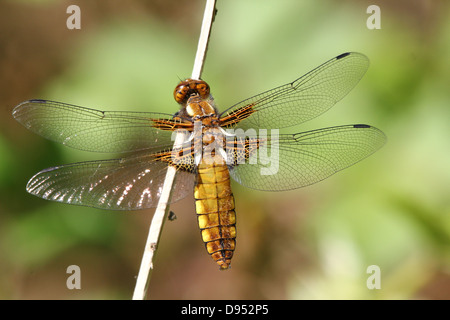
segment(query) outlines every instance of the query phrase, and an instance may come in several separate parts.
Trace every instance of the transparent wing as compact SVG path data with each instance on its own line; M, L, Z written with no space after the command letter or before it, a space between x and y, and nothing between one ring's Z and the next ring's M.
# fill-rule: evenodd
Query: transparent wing
M30 130L46 138L77 149L99 152L128 152L154 148L170 147L174 144L171 138L172 131L160 130L152 126L154 119L171 119L172 115L160 113L126 112L105 112L63 103L45 100L30 100L22 103L14 108L13 113L14 118Z
M383 146L386 141L386 137L383 132L374 127L366 125L348 125L321 129L289 135L279 135L278 139L274 137L260 138L260 148L250 156L247 163L235 166L230 169L231 176L239 183L250 188L268 191L281 191L299 188L316 183L328 177L341 170L354 164L370 155Z
M294 81L247 99L233 106L221 114L221 118L238 114L241 108L251 109L250 115L236 124L234 128L250 129L263 128L282 128L300 124L318 116L332 107L335 103L343 98L359 81L368 69L369 61L365 55L358 53L353 52L341 54Z
M122 210L131 210L155 207L159 199L167 169L167 164L159 161L153 161L151 156L142 155L121 159L84 162L54 167L41 171L31 178L26 188L29 193L47 200L71 204L95 207L103 209ZM178 171L172 193L172 202L180 200L193 190L194 175L183 171Z

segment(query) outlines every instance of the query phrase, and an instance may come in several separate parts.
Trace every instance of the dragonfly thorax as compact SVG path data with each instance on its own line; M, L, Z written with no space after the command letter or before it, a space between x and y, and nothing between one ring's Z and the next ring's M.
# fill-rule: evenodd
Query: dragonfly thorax
M215 109L209 102L204 100L198 95L194 95L189 98L186 105L185 110L186 115L194 119L195 120L200 120L204 118L206 118L210 116L216 116L217 114L216 110Z

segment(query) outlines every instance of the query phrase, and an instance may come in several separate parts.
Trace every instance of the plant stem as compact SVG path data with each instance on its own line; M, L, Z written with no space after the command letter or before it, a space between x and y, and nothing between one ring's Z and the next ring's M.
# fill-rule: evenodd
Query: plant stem
M144 300L153 269L153 259L156 253L160 236L164 223L167 219L167 217L172 190L177 171L175 167L169 165L166 175L160 198L152 220L140 268L137 279L133 296L133 300ZM193 79L200 79L207 51L209 37L215 13L215 4L216 0L206 0L206 4L196 56L195 58L193 71L191 77ZM182 144L187 139L185 132L178 132L175 139L174 148Z

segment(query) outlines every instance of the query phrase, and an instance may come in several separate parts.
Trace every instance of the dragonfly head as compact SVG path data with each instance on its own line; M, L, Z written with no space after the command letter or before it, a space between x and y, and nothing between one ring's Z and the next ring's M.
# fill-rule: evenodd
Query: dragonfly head
M199 95L203 99L207 99L210 94L210 87L206 82L202 80L187 79L180 82L176 87L174 91L174 97L176 101L180 104L185 104L190 97L195 94Z

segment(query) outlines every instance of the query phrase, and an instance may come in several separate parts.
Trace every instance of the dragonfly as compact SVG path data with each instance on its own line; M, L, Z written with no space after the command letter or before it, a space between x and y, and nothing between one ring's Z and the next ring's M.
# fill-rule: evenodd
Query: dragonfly
M216 106L208 85L204 80L187 79L180 82L174 90L174 98L181 108L174 114L143 112L127 112L101 111L59 102L37 99L25 101L14 108L12 114L16 120L35 133L69 147L87 151L120 154L116 159L81 162L57 166L42 170L29 180L26 189L30 194L47 200L111 210L135 210L156 207L168 167L174 166L177 172L173 188L171 202L175 202L193 193L199 229L207 251L222 271L229 268L236 246L236 214L234 197L231 186L231 178L246 187L264 191L286 191L314 184L356 163L372 154L385 144L386 136L381 130L366 124L341 125L291 134L280 134L278 130L306 122L327 111L355 87L368 69L369 59L361 53L347 52L335 57L295 80L244 100L221 112ZM174 146L174 133L183 132L186 136L184 142Z

